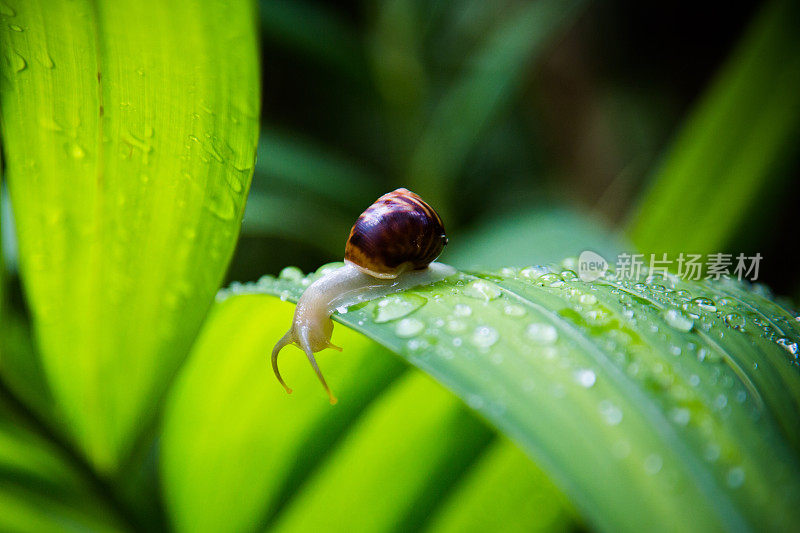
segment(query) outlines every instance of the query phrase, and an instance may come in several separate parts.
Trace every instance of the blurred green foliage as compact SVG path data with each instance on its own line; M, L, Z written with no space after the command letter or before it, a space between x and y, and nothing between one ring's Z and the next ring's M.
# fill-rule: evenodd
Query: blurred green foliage
M4 165L0 299L0 529L14 531L307 529L322 525L361 530L555 530L641 526L643 514L620 515L622 495L645 498L654 516L665 516L689 494L639 489L670 480L645 478L640 469L612 472L629 483L617 496L597 499L601 482L553 458L557 435L567 435L562 450L588 454L578 426L607 379L574 403L533 403L565 411L546 432L526 405L516 421L486 409L480 414L374 341L339 327L347 351L329 365L343 401L333 410L317 396L313 377L300 359L287 361L287 371L305 393L286 398L267 372L266 350L285 327L292 308L270 297L249 297L212 305L226 266L229 280L254 280L294 263L307 271L339 259L353 219L380 194L403 185L423 195L443 215L452 243L441 260L469 270L550 263L591 248L610 259L623 250L760 252L766 257L761 277L783 293L797 293L800 243L790 238L798 189L796 140L800 121L800 14L792 0L738 3L723 10L691 4L655 6L581 0L389 0L335 4L313 0L234 1L199 0L124 2L0 0L0 120ZM782 345L731 334L718 350L731 362L762 365L732 375L752 377L771 409L764 420L742 421L740 438L709 396L674 408L702 414L724 443L723 461L707 468L694 432L656 436L645 421L627 434L638 454L650 443L703 486L687 504L701 514L676 515L674 524L762 525L784 521L796 495L790 482L782 500L768 499L773 471L759 462L776 454L792 473L796 460L797 367L784 364L796 331L778 321L793 318L760 292L735 294L749 314L788 335ZM611 376L621 403L643 398L657 419L674 417L660 401L680 393L652 375L642 393L636 380ZM458 364L434 368L408 357L465 398L486 392L485 383L460 380ZM638 346L651 369L673 367L668 345L642 329ZM534 287L523 304L555 322L559 296ZM388 325L350 324L403 355ZM701 396L726 383L722 371L697 363L708 383ZM603 336L620 337L625 331L611 326L589 344L594 355L603 353ZM503 381L502 366L482 361L475 372ZM542 463L537 465L486 421L498 426ZM256 151L259 55L261 59L260 129ZM738 463L746 466L748 485L738 492ZM486 305L472 320L500 320ZM561 332L582 335L579 320ZM569 503L549 476L574 499Z

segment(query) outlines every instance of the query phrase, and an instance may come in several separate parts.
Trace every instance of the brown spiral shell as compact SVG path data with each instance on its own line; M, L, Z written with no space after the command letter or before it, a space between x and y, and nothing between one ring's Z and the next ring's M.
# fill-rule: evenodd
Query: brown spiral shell
M379 278L394 278L406 270L425 268L440 255L448 241L441 218L420 196L404 188L400 188L382 196L360 215L352 229L345 248L345 261L354 265L366 273Z

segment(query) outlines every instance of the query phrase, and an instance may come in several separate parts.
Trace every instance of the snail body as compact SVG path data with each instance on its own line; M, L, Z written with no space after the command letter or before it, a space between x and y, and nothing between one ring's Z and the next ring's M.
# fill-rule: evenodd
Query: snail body
M436 282L455 273L453 267L433 262L440 254L447 242L442 221L433 209L417 195L405 189L398 189L382 196L359 217L352 229L345 248L344 266L326 273L307 288L297 304L291 328L276 344L272 352L271 362L276 377L288 393L292 392L281 377L277 364L277 357L282 348L289 344L295 344L304 351L333 404L336 400L326 382L313 354L326 348L341 349L330 342L333 324L330 317L337 308L350 306L409 288Z

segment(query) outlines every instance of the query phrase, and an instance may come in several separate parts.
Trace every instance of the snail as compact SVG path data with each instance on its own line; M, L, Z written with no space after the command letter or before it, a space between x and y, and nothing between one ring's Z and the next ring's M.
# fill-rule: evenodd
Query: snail
M274 346L271 357L272 367L279 382L288 394L292 392L282 378L277 365L278 354L287 344L294 344L304 351L319 380L326 391L332 405L337 401L326 382L313 354L326 348L341 349L330 342L333 328L331 316L336 309L377 298L412 287L436 282L455 273L455 269L434 261L441 253L448 241L440 216L420 197L407 189L401 188L381 196L361 214L353 226L345 247L344 265L325 274L308 287L297 304L291 328Z

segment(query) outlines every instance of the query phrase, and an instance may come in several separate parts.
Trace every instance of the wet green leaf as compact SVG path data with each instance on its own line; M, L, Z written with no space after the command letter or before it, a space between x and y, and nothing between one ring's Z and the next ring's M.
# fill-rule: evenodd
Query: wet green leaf
M0 103L7 178L17 226L22 275L49 385L76 439L99 469L109 471L125 456L197 332L233 250L253 167L257 132L258 79L253 7L250 2L203 3L181 0L167 2L134 0L117 2L27 0L5 2L0 37L2 49Z
M425 304L394 320L376 322L380 299L335 316L337 320L377 341L436 378L520 445L561 487L593 525L605 530L706 530L787 529L797 520L800 500L800 374L797 361L800 326L796 315L772 301L763 289L728 280L691 282L655 274L646 279L618 280L608 276L587 284L574 273L574 259L556 269L526 268L476 274L459 273L447 280L404 293L425 299ZM219 313L222 317L263 297L246 293L268 293L295 301L316 275L305 278L294 275L237 286L223 293ZM286 376L304 403L310 393L323 402L324 392L306 390L313 378L310 368L302 375L293 365ZM331 375L328 380L340 398L347 402L349 384ZM282 363L296 365L302 354L286 352ZM262 341L265 358L271 342L281 334L280 329ZM246 336L247 326L228 329L230 336ZM348 340L338 337L346 352L335 358L348 359ZM319 355L323 372L328 366L328 354ZM641 498L641 494L658 494L658 498Z

